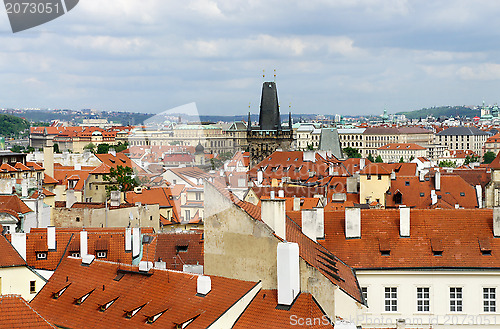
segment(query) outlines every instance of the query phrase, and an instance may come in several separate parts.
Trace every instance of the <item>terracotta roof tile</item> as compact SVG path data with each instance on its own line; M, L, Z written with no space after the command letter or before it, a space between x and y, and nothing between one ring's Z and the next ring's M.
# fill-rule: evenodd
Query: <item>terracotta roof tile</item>
M4 267L25 266L26 263L15 249L6 238L6 237L0 234L0 267ZM1 317L1 312L0 315Z
M43 329L56 328L47 321L39 314L19 295L0 295L0 329L23 328L36 328Z
M160 259L166 263L167 269L178 270L183 270L183 264L200 265L204 265L204 246L203 233L196 231L188 231L190 232L174 233L162 233L157 235L157 241L155 257L156 262ZM188 248L177 248L182 245Z

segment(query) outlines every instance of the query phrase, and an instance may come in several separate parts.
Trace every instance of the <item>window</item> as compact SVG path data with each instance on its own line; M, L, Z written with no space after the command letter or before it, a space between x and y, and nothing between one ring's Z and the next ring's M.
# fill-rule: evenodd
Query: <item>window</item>
M429 312L430 310L430 288L428 287L417 287L417 311L420 312Z
M460 287L450 287L450 311L453 312L462 312L463 308L463 301L462 288Z
M368 297L368 287L363 287L361 288L364 301L367 303Z
M188 245L177 245L176 247L176 251L177 253L182 252L187 252L188 250Z
M371 180L371 175L367 175L367 180Z
M36 293L36 281L30 281L30 293Z
M382 179L382 175L379 174L378 176L378 180L381 180Z
M496 312L496 288L483 288L483 300L484 312Z
M76 222L80 222L80 217L76 217Z
M37 260L42 260L47 258L47 253L45 252L38 252L36 255Z
M409 181L405 181L405 186L410 186L410 182Z
M185 220L187 220L191 219L190 212L190 210L185 210Z
M105 252L107 251L97 251L96 255L98 259L99 258L106 258L107 253Z
M80 253L78 252L72 252L71 255L73 257L80 257Z
M385 293L384 297L385 301L385 311L388 312L396 312L397 310L397 287L385 287Z
M201 192L196 192L195 197L195 198L197 201L201 200Z

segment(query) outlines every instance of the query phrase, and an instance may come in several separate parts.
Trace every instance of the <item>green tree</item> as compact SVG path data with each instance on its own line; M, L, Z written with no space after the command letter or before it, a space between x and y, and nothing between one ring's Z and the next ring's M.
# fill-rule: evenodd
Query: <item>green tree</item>
M483 163L485 164L489 164L496 158L496 154L494 152L488 151L483 156Z
M97 150L96 153L99 154L107 154L109 152L110 146L110 145L106 143L102 143L97 146Z
M375 160L376 163L383 163L383 160L380 155L378 155Z
M112 184L106 187L107 194L114 190L118 190L122 192L131 191L136 187L140 185L138 182L133 176L134 173L132 167L118 165L116 168L110 168L110 174L103 176L104 180L109 182Z
M53 152L56 153L61 153L59 149L59 147L57 143L54 143L53 146Z
M116 153L121 152L128 148L129 145L128 142L123 143L123 144L120 142L118 142L118 144L114 146Z
M413 159L414 161L414 156L412 155L409 160L410 163Z
M23 153L24 151L24 147L19 145L13 145L10 149L12 152L17 153Z
M95 145L92 143L88 143L90 144L85 145L83 149L85 150L89 150L90 152L95 153Z
M447 160L442 160L444 161L440 161L438 165L440 167L445 167L454 168L456 167L456 163L455 161Z
M374 161L375 163L375 159L374 159L372 154L370 153L367 158L367 159L373 163Z
M403 156L402 156L399 161L399 163L404 163L404 160Z
M343 149L343 151L347 156L349 158L360 158L362 157L358 150L354 148L350 147L347 147Z

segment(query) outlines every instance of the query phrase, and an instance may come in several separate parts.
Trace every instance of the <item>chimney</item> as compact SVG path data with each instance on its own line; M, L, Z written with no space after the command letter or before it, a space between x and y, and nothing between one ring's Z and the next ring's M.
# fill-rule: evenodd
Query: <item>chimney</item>
M285 222L286 218L285 211L285 199L262 199L261 202L261 217L264 222L272 229L273 229L276 235L283 239L286 239L286 231Z
M406 320L404 319L397 319L396 322L396 329L405 329L406 327Z
M141 247L140 242L140 228L134 227L132 230L132 241L133 239L132 248L132 255L134 258L140 255L140 248Z
M56 250L56 230L55 226L48 226L47 229L47 246L49 251L53 251Z
M280 198L284 198L284 190L279 190L278 193L278 197Z
M142 272L147 272L151 269L153 268L153 263L148 261L140 261L139 264L139 271Z
M316 214L316 238L324 239L324 208L322 207L316 207L315 209L314 207Z
M293 200L293 211L300 211L300 198L296 197L294 197Z
M315 154L317 154L313 151L304 151L303 154L303 161L308 161L315 162L316 158Z
M116 207L120 206L121 192L117 190L115 191L111 191L110 196L110 206L112 207Z
M365 168L366 164L365 158L360 158L359 166L359 170L363 170Z
M346 186L347 184L346 192L349 193L357 193L358 191L358 185L357 178L353 176L351 177L347 177L346 180Z
M435 190L431 190L431 203L432 205L436 204L438 199L437 198L436 192Z
M475 188L476 192L476 196L478 205L478 208L483 208L482 191L482 186L480 185L476 185Z
M53 147L45 147L43 148L44 158L44 167L45 171L44 172L48 175L52 177L54 176L54 162Z
M310 238L311 240L316 241L316 211L313 209L304 209L301 211L302 219L302 230L303 234Z
M82 265L87 265L87 266L91 264L95 258L95 256L93 255L86 254L88 255L81 256L82 260Z
M114 156L115 158L116 156L116 152L114 148L109 148L108 153Z
M211 279L209 276L200 275L197 279L197 295L202 296L204 296L208 294L211 290Z
M435 190L440 190L441 178L441 173L438 171L436 171L435 176Z
M74 203L76 202L74 190L72 189L67 189L66 192L66 208L71 208Z
M345 232L346 238L361 238L361 209L353 207L345 207Z
M130 228L125 228L125 251L127 252L131 252L132 250L132 229Z
M87 255L87 250L88 250L87 246L88 244L88 240L87 231L83 230L81 231L80 232L80 255L82 258Z
M12 245L17 251L24 260L26 260L26 233L12 233L11 237Z
M421 170L420 172L419 170L419 181L421 182L425 181L425 172Z
M80 171L81 170L82 170L81 164L79 163L75 163L74 166L74 170Z
M300 279L299 256L299 247L297 243L284 242L282 243L278 243L277 250L277 280L278 304L283 305L290 306L300 292Z
M270 199L275 199L275 191L270 191Z
M500 237L500 206L499 208L498 206L493 208L493 233L495 237Z
M410 209L411 208L402 206L399 208L400 214L400 236L403 237L410 237Z
M22 198L27 198L28 196L28 181L27 179L23 179L21 184L22 194Z
M396 173L393 171L391 171L390 178L391 180L395 180L396 178Z
M257 173L257 182L259 185L262 184L263 180L263 172L260 170L258 170Z

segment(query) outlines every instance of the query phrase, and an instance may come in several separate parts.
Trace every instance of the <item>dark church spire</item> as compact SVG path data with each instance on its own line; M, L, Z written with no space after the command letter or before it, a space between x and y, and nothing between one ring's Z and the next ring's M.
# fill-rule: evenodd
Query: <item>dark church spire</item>
M252 129L251 124L252 126L251 119L251 115L249 111L248 115L247 130L248 131L250 132Z
M259 122L260 130L281 130L281 124L278 101L277 90L275 82L265 82L263 83L260 109Z

